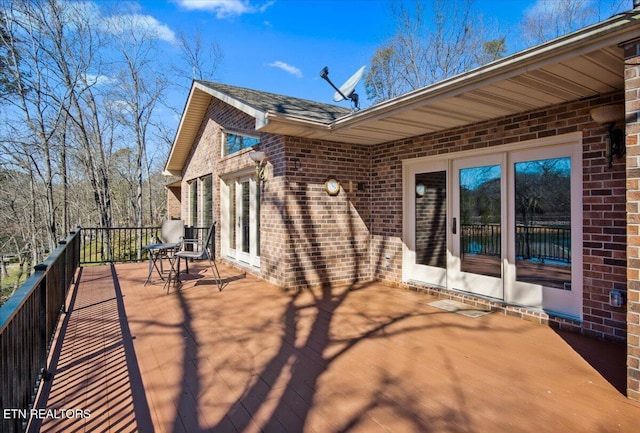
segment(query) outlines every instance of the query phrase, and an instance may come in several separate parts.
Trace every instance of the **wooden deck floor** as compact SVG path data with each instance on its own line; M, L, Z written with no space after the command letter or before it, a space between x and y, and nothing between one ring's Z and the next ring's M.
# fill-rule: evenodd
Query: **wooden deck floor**
M181 290L165 294L161 284L143 286L147 264L83 267L61 330L61 338L53 357L53 375L37 406L52 411L32 424L31 431L56 432L319 432L638 432L640 405L625 398L625 347L556 332L550 328L494 313L474 319L432 307L429 303L436 300L423 294L376 284L289 294L229 267L220 266L223 277L232 280L221 293L206 270L186 281Z

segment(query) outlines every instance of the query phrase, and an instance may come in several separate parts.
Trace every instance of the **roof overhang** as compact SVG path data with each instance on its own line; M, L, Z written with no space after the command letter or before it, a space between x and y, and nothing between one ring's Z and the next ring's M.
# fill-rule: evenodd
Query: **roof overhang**
M194 81L191 88L178 128L163 174L181 177L183 168L190 153L194 142L200 130L202 123L212 99L215 98L229 105L234 107L256 119L256 129L260 129L266 122L266 113L259 110L216 90Z
M337 120L328 125L315 123L274 113L267 113L268 123L260 130L265 132L349 143L370 145L388 142L479 122L624 89L624 59L622 43L640 37L640 10L634 10L565 36L491 63L462 74L406 94Z
M640 37L640 10L636 9L613 17L597 24L442 81L389 100L327 123L272 111L262 112L226 95L195 82L192 86L170 155L165 168L165 174L180 176L212 98L217 98L256 118L256 130L261 132L354 144L373 145L440 131L624 89L624 54L620 44Z

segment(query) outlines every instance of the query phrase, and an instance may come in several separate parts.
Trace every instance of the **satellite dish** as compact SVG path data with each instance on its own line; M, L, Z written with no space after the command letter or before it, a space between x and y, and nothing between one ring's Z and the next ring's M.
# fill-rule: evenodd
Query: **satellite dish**
M339 88L334 85L328 77L329 72L328 67L325 66L320 73L321 78L325 79L336 91L333 98L334 102L339 102L343 100L350 99L353 104L355 109L359 111L359 96L354 92L355 88L364 74L365 66L363 66L355 73Z

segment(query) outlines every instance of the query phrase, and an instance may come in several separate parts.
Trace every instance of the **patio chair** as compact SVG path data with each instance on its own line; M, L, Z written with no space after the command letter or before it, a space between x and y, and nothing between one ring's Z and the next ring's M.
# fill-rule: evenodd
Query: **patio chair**
M180 251L176 252L175 255L178 261L178 271L179 269L179 261L181 258L185 258L186 271L188 274L188 259L197 260L207 259L208 261L214 277L217 281L219 291L222 291L223 287L223 283L219 271L215 262L215 250L214 243L215 227L216 223L214 222L209 229L206 237L204 241L197 239L183 239ZM192 246L192 250L187 249Z
M160 236L155 236L151 244L145 246L149 253L149 271L145 285L151 282L153 270L156 270L161 279L165 279L161 276L164 272L162 259L169 257L170 253L176 252L179 248L184 234L184 220L166 220L162 223Z
M184 220L165 220L162 224L161 228L160 243L180 243L184 235Z

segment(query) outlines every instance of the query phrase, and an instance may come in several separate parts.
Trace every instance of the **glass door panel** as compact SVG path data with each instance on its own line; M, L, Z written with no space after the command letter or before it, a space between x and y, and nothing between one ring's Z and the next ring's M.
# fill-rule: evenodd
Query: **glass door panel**
M222 253L237 260L260 268L260 201L259 188L252 176L233 179L225 180L225 187L220 189L223 193L221 207L222 211L221 238Z
M237 202L237 232L238 237L237 241L238 259L248 263L250 260L249 252L250 253L251 234L250 225L250 184L249 180L243 180L238 183Z
M407 280L414 280L424 282L437 287L447 287L448 235L448 176L447 162L422 162L421 163L404 167L406 215L410 215L404 222L405 239L403 243L403 278Z
M510 277L511 284L507 296L507 301L576 317L582 317L582 248L582 148L580 142L550 148L522 150L511 154L509 171L511 178L509 197L510 216L509 229L513 234L509 249Z
M241 196L242 204L241 226L242 236L242 252L249 253L250 239L250 202L249 181L242 182L242 198Z
M446 203L446 171L415 174L415 232L416 264L436 267L446 269L447 251L447 233L446 224L447 220Z
M502 154L458 160L453 163L453 219L452 223L453 253L449 268L449 282L452 288L501 299L504 293L503 272L503 252L504 248L503 227L505 221L504 196L505 192Z
M459 173L460 222L461 240L461 271L501 278L502 274L501 257L501 165L490 165L492 166L462 168Z
M515 247L516 269L516 280L522 282L565 290L571 290L571 161L569 157L519 162L514 164L515 182L515 197L514 210L516 229Z
M236 195L236 182L234 181L227 182L228 190L227 200L228 204L228 215L227 222L226 226L228 230L228 254L231 258L236 256Z

